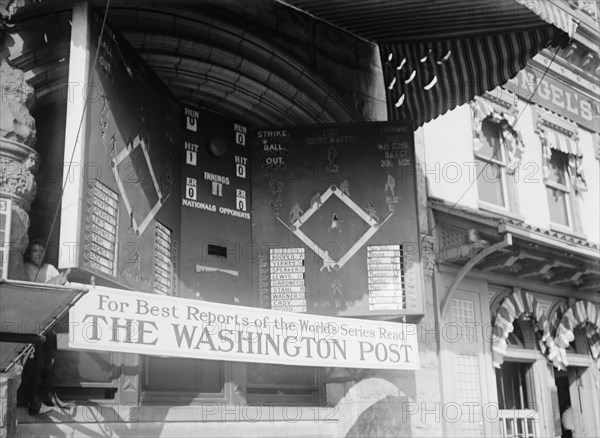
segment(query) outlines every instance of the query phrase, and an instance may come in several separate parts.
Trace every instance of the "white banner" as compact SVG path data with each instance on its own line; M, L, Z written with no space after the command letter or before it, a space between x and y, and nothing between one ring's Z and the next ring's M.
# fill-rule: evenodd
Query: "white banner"
M70 310L70 329L69 344L71 348L165 356L292 365L414 370L420 368L416 325L347 318L337 318L220 304L95 286Z

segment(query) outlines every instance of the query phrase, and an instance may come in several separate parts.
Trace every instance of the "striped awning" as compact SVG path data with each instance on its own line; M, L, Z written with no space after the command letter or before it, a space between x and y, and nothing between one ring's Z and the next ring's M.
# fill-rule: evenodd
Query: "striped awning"
M572 155L579 156L580 154L578 147L578 143L569 136L558 131L553 129L546 129L545 136L545 140L547 144L551 149L559 151L563 153Z
M430 120L508 81L524 68L527 62L541 50L551 44L561 32L551 25L533 30L496 35L431 42L384 44L380 45L386 90L388 116L390 120L404 120L413 119L417 127Z
M418 126L506 82L517 74L533 56L546 47L567 41L576 31L578 22L550 0L395 0L279 0L380 45L389 120L412 120Z

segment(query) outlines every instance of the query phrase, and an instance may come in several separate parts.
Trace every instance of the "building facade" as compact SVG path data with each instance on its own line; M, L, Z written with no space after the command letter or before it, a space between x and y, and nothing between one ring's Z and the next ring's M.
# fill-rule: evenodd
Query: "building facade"
M422 278L414 311L407 310L369 318L416 324L420 367L414 371L298 366L163 357L122 352L69 349L69 323L58 325L58 346L53 365L54 387L66 406L43 407L38 416L18 407L16 436L356 436L561 436L561 416L570 404L575 424L573 436L598 437L598 371L599 183L597 13L585 2L559 2L553 11L566 25L549 25L544 2L535 12L518 0L502 9L491 2L440 10L415 0L404 9L374 10L358 2L349 10L350 24L344 21L344 5L329 11L312 2L206 2L199 6L182 1L177 9L146 2L117 2L108 9L109 28L103 26L105 3L26 4L14 16L13 42L6 49L8 62L23 71L15 83L27 80L36 92L31 111L37 130L37 146L27 133L9 139L29 146L17 147L21 182L2 186L20 208L10 239L22 254L27 237L48 239L46 261L65 269L77 261L76 250L64 236L69 232L64 196L74 171L84 180L99 179L98 167L75 156L86 109L102 115L101 100L88 107L90 65L98 63L102 80L111 81L120 56L109 43L120 34L181 105L199 112L208 126L231 121L250 128L414 119L416 232L413 241ZM198 289L218 291L207 301L262 307L251 289L219 295L220 272L198 288L180 288L176 296L199 299ZM231 251L241 227L219 236L230 225L223 220L206 249L221 257L223 249ZM511 82L495 89L521 69L533 54L574 30L572 16L581 22L571 46L542 51ZM87 24L94 12L110 41L97 52ZM373 15L408 16L405 30L366 18ZM25 279L19 255L11 258L10 278ZM179 237L181 255L206 243ZM464 23L473 23L468 38L451 38ZM426 33L410 26L420 20L444 25L428 25ZM222 144L208 141L212 159L219 156ZM133 267L130 290L143 290ZM216 178L227 171L215 165L207 178ZM401 45L389 39L389 31L404 35ZM138 119L150 113L140 106L133 111ZM388 180L385 189L393 199L395 187ZM328 154L329 166L336 165L336 153ZM493 70L492 54L504 67ZM139 273L144 254L134 257ZM481 65L469 62L470 56L480 57ZM195 231L207 223L189 225Z
M456 404L447 414L458 421L446 428L448 435L483 436L594 436L598 434L598 331L598 166L598 67L589 65L590 53L597 49L597 36L575 40L564 49L548 49L537 55L512 81L431 122L420 130L424 153L422 167L428 186L429 204L438 262L434 280L440 304L441 338L442 378L442 402ZM462 423L467 412L480 423ZM573 414L571 423L567 420L569 407Z

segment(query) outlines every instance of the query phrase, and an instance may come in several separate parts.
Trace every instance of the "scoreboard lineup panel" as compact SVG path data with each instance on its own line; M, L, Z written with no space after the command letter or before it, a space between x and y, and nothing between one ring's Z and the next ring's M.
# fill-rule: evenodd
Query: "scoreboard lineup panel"
M252 157L253 177L252 195L253 223L253 244L260 249L260 263L255 266L254 293L260 306L282 310L345 316L421 313L420 280L419 234L417 216L413 131L411 123L399 122L273 128L253 131Z
M178 246L180 222L180 167L177 161L180 156L180 119L176 116L183 111L165 86L121 35L113 31L109 25L98 51L100 62L96 65L89 88L90 95L86 121L85 144L84 185L82 192L82 225L79 239L81 250L78 265L72 272L71 279L87 282L93 274L99 284L103 283L145 292L154 292L172 295L177 289L173 277L177 256L172 249ZM90 42L93 54L98 44L101 19L93 13L90 19Z

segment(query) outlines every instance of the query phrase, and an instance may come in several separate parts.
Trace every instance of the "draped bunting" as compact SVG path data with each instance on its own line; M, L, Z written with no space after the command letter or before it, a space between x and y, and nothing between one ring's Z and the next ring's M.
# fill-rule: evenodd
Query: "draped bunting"
M564 369L568 366L568 362L566 354L566 349L575 338L574 330L580 327L583 328L588 341L590 350L592 357L596 360L600 360L600 309L597 305L589 301L577 301L574 305L568 308L563 315L557 328L554 339L555 347L547 356L558 370Z
M493 117L500 121L502 140L506 148L508 159L507 171L512 174L518 166L522 158L524 151L524 146L520 131L516 129L516 123L517 119L514 114L504 112L497 110L484 99L479 97L475 97L471 104L474 124L473 130L474 142L474 153L477 153L481 148L483 144L483 138L482 125L483 121L489 117Z
M549 327L549 322L547 316L538 302L530 293L517 290L503 300L496 314L494 321L492 336L492 359L494 367L499 368L502 364L507 351L507 338L514 328L513 323L516 319L522 318L535 320L537 331L542 333L539 342L542 352L546 352L546 344L548 339L551 338Z

